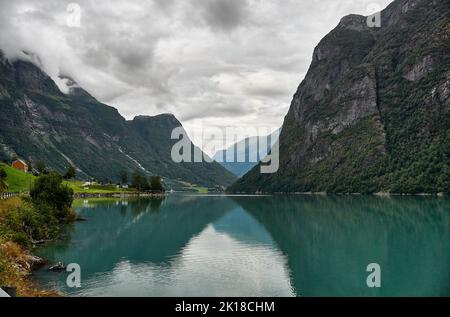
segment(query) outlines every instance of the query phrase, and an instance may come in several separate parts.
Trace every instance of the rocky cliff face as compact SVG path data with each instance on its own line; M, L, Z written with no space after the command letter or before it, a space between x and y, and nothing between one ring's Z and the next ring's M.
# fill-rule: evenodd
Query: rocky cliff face
M261 175L258 167L232 187L232 191L245 192L265 191L270 192L314 192L362 193L384 191L406 193L450 191L450 111L449 89L450 69L450 5L448 1L410 0L396 0L381 13L382 21L381 28L369 28L365 17L356 15L345 16L336 28L323 39L315 49L311 66L294 97L280 137L280 153L281 167L278 173L271 175Z
M171 130L182 125L173 115L164 115L153 117L139 117L128 123L116 109L100 103L88 93L71 81L70 94L63 94L49 76L32 63L23 61L10 62L0 54L0 159L8 161L14 156L35 162L42 160L50 167L62 172L70 165L77 167L79 176L86 178L95 178L101 180L117 180L122 170L132 172L136 170L148 175L160 175L169 179L186 181L207 186L228 185L236 178L217 163L209 164L205 163L175 164L171 158Z

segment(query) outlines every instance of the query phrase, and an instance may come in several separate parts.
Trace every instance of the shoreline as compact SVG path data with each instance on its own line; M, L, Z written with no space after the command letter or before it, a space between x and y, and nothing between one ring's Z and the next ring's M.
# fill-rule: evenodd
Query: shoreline
M267 192L249 193L240 192L234 193L230 192L226 195L240 195L263 196L313 196L334 197L355 196L378 197L437 197L444 198L450 196L443 193L419 193L415 194L389 193L381 192L369 194L357 193L337 193L315 192L283 192L265 193Z
M168 196L168 194L164 193L157 194L141 192L142 193L136 192L113 192L109 193L74 193L74 199L85 199L106 198L137 198L141 197L156 198L164 198Z
M11 241L8 241L0 244L0 250L3 254L3 260L9 267L3 274L3 279L8 283L0 286L11 290L13 294L8 294L12 297L62 297L65 295L54 289L45 289L32 279L33 272L46 265L47 261L33 254L33 250L27 249Z
M30 241L30 244L20 243L15 239L7 234L0 235L0 287L8 288L16 297L59 297L63 295L59 292L52 289L45 289L33 281L31 277L34 271L45 265L46 260L39 257L34 254L36 245ZM23 201L21 196L8 198L0 201L0 225L3 225L12 210L16 210L23 207Z

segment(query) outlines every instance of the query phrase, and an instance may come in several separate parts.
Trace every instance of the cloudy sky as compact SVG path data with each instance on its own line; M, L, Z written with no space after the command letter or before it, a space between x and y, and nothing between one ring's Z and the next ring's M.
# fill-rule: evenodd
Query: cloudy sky
M308 69L314 48L323 36L338 24L341 17L349 13L370 14L385 7L392 0L140 0L76 1L54 0L0 0L0 46L11 58L22 50L33 52L41 58L43 66L62 89L65 85L57 79L59 74L69 75L99 100L117 108L128 120L137 115L155 115L161 113L174 113L192 135L203 127L243 126L278 128L282 124L293 95ZM77 24L77 12L81 17Z

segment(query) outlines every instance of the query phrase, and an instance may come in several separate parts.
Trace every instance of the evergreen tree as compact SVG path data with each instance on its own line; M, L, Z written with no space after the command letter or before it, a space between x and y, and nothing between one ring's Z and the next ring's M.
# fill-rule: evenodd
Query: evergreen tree
M152 176L150 182L150 188L152 192L161 192L164 190L163 187L162 183L161 178L160 176Z
M64 177L67 181L68 180L72 179L76 177L76 171L75 167L71 166L70 166L67 171Z
M122 171L120 174L120 178L121 182L122 185L126 185L128 182L128 173L126 171Z
M6 181L7 175L6 171L2 168L0 170L0 192L6 191L8 189L8 185Z

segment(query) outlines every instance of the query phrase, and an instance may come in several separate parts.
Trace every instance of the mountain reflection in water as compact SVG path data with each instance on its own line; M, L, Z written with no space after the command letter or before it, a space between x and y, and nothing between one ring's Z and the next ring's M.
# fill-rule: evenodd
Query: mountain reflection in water
M43 271L35 273L35 279L45 287L57 288L70 296L421 296L450 296L450 201L442 198L403 197L396 198L362 197L312 197L306 196L244 197L172 195L164 200L141 199L124 201L107 200L101 201L92 200L76 202L76 210L88 220L68 228L68 238L45 247L38 253L54 262L78 263L82 270L82 288L70 290L65 283L67 273L60 274ZM379 263L382 269L382 289L367 288L367 266L371 263Z

